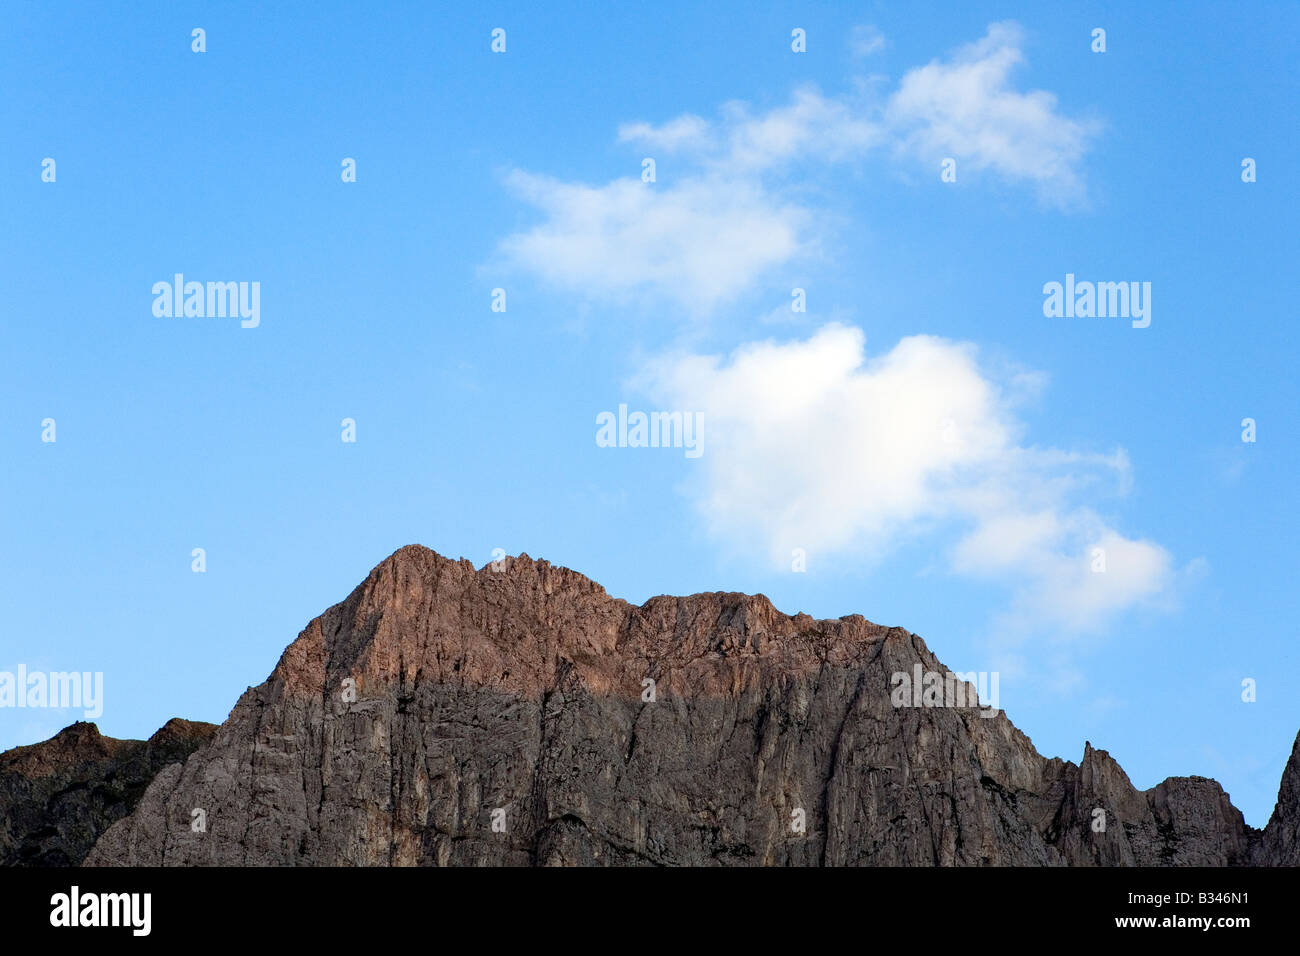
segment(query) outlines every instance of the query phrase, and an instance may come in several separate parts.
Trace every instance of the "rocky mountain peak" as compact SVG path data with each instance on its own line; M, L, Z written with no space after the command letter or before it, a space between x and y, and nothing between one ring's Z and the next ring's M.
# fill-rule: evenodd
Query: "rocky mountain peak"
M95 723L76 722L43 743L15 748L0 755L0 865L65 865L81 861L104 830L133 810L149 784L164 766L182 761L211 738L217 729L215 725L173 718L146 741L116 739L102 735Z
M171 720L148 742L106 742L93 727L76 725L42 746L47 763L65 751L96 753L78 772L84 781L119 773L125 743L146 748L148 791L105 823L85 861L91 864L424 865L456 864L967 865L1225 865L1298 863L1300 757L1293 753L1274 820L1263 833L1248 828L1217 782L1180 776L1139 792L1110 754L1085 742L1081 763L1041 757L1024 734L940 663L917 635L851 615L828 621L780 612L765 596L715 592L626 603L577 572L523 555L478 568L412 544L387 557L343 600L310 622L287 648L266 682L245 692L220 728ZM8 754L10 801L29 808L35 756ZM20 859L40 855L19 832ZM195 809L207 820L201 832L189 826ZM947 689L926 696L932 677Z

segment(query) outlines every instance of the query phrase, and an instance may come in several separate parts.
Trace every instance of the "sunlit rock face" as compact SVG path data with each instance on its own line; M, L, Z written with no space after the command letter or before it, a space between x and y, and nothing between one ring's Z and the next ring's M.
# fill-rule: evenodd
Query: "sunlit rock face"
M478 569L411 545L382 562L349 597L307 625L263 684L248 690L205 745L160 767L133 811L107 826L85 859L89 865L205 865L1228 865L1296 863L1300 757L1292 756L1273 823L1263 832L1249 829L1216 782L1200 777L1174 778L1139 792L1107 753L1087 745L1080 765L1042 757L1008 719L940 664L916 635L851 616L832 621L782 614L765 597L725 593L655 598L638 607L616 599L583 575L523 556ZM925 675L926 689L907 687L901 675Z

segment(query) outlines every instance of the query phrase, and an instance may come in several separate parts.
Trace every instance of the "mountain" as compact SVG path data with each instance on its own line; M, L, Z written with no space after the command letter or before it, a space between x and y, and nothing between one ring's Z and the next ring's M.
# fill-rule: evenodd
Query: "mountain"
M133 810L151 781L165 765L182 762L217 731L216 725L171 719L147 741L121 740L102 736L93 723L76 722L46 742L12 749L0 755L0 865L64 866L81 862L104 830Z
M265 683L247 690L211 739L185 759L163 764L132 812L108 826L85 858L88 865L982 865L1296 865L1300 855L1300 748L1286 768L1277 810L1265 831L1251 829L1216 782L1202 777L1173 777L1143 793L1105 751L1086 746L1081 764L1042 757L1008 719L967 700L930 708L896 690L897 675L949 674L916 635L853 615L833 621L780 613L765 597L713 592L627 604L576 572L522 556L482 569L409 545L382 562L349 597L311 622L287 649Z

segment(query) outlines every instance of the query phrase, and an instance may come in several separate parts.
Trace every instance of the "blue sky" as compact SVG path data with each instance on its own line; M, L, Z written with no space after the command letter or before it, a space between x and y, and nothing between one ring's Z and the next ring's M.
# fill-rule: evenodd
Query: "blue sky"
M0 39L4 312L0 356L0 669L103 671L105 733L142 738L173 716L222 721L244 687L261 682L297 632L395 549L412 541L484 564L496 547L579 569L625 599L710 590L765 592L781 610L830 617L853 613L918 632L950 668L1001 672L1001 706L1043 753L1078 761L1085 739L1113 753L1140 788L1177 773L1216 777L1255 826L1265 823L1297 728L1295 419L1296 75L1290 60L1300 16L1291 4L1152 4L1045 11L1037 4L661 4L362 8L339 4L103 7L97 4L11 4ZM259 281L261 322L154 316L152 286L178 272L198 281ZM619 407L701 413L703 450L597 447L595 416ZM1045 317L1044 284L1080 280L1151 283L1151 320ZM80 713L0 709L0 748L45 739ZM357 442L341 442L342 419L357 421ZM343 158L356 159L357 182L341 182ZM206 549L207 572L191 572L193 548ZM206 30L206 53L191 52L193 28ZM489 49L495 27L506 30L506 53ZM1256 160L1257 182L1241 181L1244 157ZM1091 51L1093 28L1106 29L1106 52ZM1257 441L1242 442L1242 419L1257 421ZM806 53L791 51L792 29L806 31Z

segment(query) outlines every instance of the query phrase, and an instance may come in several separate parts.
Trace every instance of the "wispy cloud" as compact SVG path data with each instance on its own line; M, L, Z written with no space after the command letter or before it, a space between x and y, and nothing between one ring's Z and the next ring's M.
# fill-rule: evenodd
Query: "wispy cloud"
M883 50L886 44L885 38L879 29L872 25L862 24L854 27L850 32L850 50L855 57L864 57L872 55Z
M731 178L693 177L655 188L636 180L620 180L595 188L515 171L508 181L513 191L545 212L544 223L505 239L501 248L511 261L560 286L579 288L594 296L617 299L645 290L694 311L705 312L750 286L764 270L789 260L809 244L809 211L769 193L759 184Z
M885 119L897 138L898 148L933 163L943 157L956 158L961 169L978 173L991 169L1008 180L1033 182L1044 200L1065 204L1082 198L1083 182L1079 167L1088 145L1100 129L1095 121L1072 119L1059 112L1055 95L1043 90L1019 92L1011 88L1011 74L1023 61L1021 29L1013 22L990 25L986 37L961 49L947 61L936 61L908 72L888 102Z
M1083 195L1082 160L1097 129L1094 124L1062 115L1051 92L1013 90L1011 72L1023 60L1021 31L1012 23L990 25L987 35L950 56L907 72L891 95L829 97L811 86L795 90L788 104L758 113L742 102L723 103L713 121L688 113L658 124L638 120L618 127L618 140L674 160L673 173L652 184L634 175L591 186L514 170L507 186L543 215L540 224L503 239L499 250L506 263L593 298L622 300L642 294L679 305L700 316L751 291L751 285L790 263L812 257L822 246L830 216L810 205L808 172L860 160L880 152L929 165L937 178L939 158L957 159L962 183L991 173L1009 182L1029 182L1041 199L1066 204Z
M626 124L620 127L618 137L620 142L628 142L650 147L670 154L682 151L699 151L709 149L712 144L712 127L706 120L694 115L686 114L660 126L642 122Z

